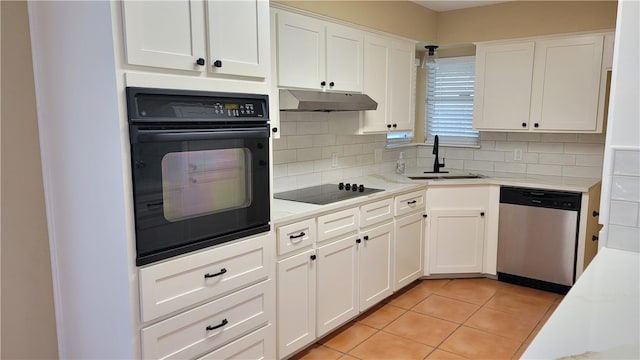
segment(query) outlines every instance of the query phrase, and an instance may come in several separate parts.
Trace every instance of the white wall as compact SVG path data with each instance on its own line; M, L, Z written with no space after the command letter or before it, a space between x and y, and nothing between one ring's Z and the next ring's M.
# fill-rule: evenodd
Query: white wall
M619 0L618 5L618 16L616 32L608 123L606 142L600 217L600 221L604 226L600 234L600 246L609 247L640 252L640 84L640 3L636 0Z

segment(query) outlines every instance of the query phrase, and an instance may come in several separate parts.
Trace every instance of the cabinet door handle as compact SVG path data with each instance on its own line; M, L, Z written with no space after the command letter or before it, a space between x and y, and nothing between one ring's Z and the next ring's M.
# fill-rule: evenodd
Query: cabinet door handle
M397 126L398 125L394 123L392 126L394 127L392 128L396 128Z
M207 278L211 278L223 275L224 274L227 272L226 268L222 268L218 273L210 274L211 273L204 274L204 278L207 279Z
M521 125L523 126L521 127L526 127L527 125L527 124L523 122Z
M591 240L594 241L598 241L599 237L596 235L592 235L592 236Z
M289 238L292 239L300 238L306 235L304 232L301 232L297 235L290 235Z
M323 87L326 86L326 81L323 81L319 84Z
M356 239L356 243L359 244L361 243L361 239L357 238L359 239Z
M387 128L390 129L392 125L391 124L387 124Z
M538 123L534 123L534 127L537 128L539 127L539 124Z
M272 130L273 134L274 133L278 132L278 128L277 127L273 127Z
M310 258L313 262L314 261L316 260L316 255L311 255Z
M213 64L213 66L217 68L221 68L222 66L222 61L220 60L215 60Z
M427 218L429 216L427 214L423 214L423 218Z
M332 82L329 83L329 86L332 87L336 84L332 81Z
M485 212L480 212L480 216L483 217L485 216Z
M205 59L203 58L199 58L196 60L196 64L200 66L206 65L205 64Z
M411 200L413 201L408 201L407 204L410 205L417 203L417 200Z
M594 217L598 217L599 216L599 212L595 210L592 212L592 216Z
M207 331L211 331L219 328L224 326L228 324L228 320L226 318L222 320L220 324L212 326L212 325L207 326L206 329Z
M364 236L363 238L365 241L369 240L369 237L368 236Z

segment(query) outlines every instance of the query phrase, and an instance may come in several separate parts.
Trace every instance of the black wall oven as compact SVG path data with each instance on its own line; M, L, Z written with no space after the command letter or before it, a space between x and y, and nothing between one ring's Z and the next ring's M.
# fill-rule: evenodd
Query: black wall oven
M130 139L137 257L135 262L138 266L213 245L270 230L268 97L263 95L139 88L131 88L127 89L127 98Z

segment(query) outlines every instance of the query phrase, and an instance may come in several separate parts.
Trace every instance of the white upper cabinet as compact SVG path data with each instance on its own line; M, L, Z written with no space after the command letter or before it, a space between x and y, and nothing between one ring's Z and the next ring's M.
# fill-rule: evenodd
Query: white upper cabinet
M277 28L277 62L278 84L281 87L304 88L308 89L362 92L363 32L359 30L331 23L305 16L278 10L276 16Z
M197 74L226 75L261 78L265 78L269 70L269 40L268 31L269 13L268 0L208 1L182 0L180 1L123 1L123 14L125 45L125 60L127 64L174 70L182 70L191 71Z
M379 133L389 131L404 131L413 130L414 116L415 50L412 42L366 33L364 51L364 92L379 104L376 111L365 111L361 116L360 133Z
M578 130L595 131L598 108L598 97L600 89L600 79L603 49L603 35L537 41L534 64L534 81L532 87L531 120L534 127L546 130Z
M202 71L205 67L198 65L197 60L205 58L205 20L204 7L202 1L122 1L123 7L126 52L126 62L129 64L181 70Z
M527 129L529 120L534 51L534 41L518 43L478 46L476 52L476 69L473 126L478 129Z
M598 133L602 131L604 103L600 94L605 91L603 79L603 63L609 62L602 56L611 57L610 52L603 52L604 34L537 39L526 41L491 43L481 43L477 45L476 66L476 80L473 124L476 129L483 130L515 131L566 132L589 132Z

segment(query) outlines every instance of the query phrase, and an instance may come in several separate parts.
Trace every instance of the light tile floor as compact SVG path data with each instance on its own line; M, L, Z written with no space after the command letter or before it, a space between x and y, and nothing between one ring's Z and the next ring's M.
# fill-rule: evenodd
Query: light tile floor
M294 360L369 359L518 359L560 302L563 296L555 294L483 278L474 279L428 280L418 281L391 297L293 357Z

